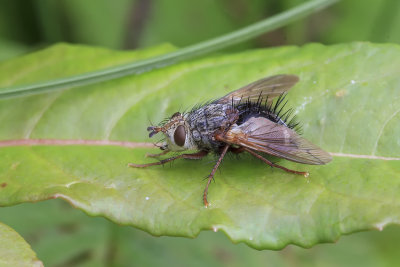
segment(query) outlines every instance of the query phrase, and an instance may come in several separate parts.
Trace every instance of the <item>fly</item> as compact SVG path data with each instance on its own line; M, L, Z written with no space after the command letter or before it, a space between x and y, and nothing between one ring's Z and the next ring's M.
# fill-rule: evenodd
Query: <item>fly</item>
M211 152L216 153L219 157L210 174L203 194L204 205L208 207L207 193L210 183L214 178L215 173L227 152L236 153L247 152L272 167L279 168L287 172L307 177L309 173L289 169L274 163L265 158L262 154L270 155L303 164L318 165L326 164L332 160L331 155L298 134L298 124L292 115L292 110L283 111L286 104L285 95L300 79L294 75L276 75L259 80L230 93L216 100L194 108L190 112L182 113L176 112L170 118L156 126L151 126L147 128L150 137L160 132L164 133L165 141L159 148L164 151L159 154L151 154L147 156L156 158L171 152L179 152L187 150L196 150L196 153L185 153L149 164L138 164L130 163L129 167L142 168L157 165L162 165L180 158L189 159L201 159Z

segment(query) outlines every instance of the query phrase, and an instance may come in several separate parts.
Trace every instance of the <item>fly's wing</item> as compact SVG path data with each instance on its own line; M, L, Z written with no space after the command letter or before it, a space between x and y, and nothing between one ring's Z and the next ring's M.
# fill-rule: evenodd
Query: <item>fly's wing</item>
M244 100L248 100L252 102L257 102L261 98L265 100L269 103L276 97L288 91L292 87L299 81L298 77L294 75L277 75L275 76L267 77L254 82L239 89L230 93L219 99L214 103L227 103L238 102L242 99Z
M299 163L317 165L326 164L332 160L330 154L300 136L293 130L283 125L278 124L262 117L252 117L244 123L238 126L233 126L227 133L217 135L216 139L220 141L245 147Z

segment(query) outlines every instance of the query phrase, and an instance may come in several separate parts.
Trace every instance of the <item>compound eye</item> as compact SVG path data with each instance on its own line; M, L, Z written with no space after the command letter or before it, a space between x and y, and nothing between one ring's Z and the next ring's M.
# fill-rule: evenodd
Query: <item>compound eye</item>
M182 147L185 143L186 135L185 129L183 125L179 125L176 129L174 133L174 138L175 144Z

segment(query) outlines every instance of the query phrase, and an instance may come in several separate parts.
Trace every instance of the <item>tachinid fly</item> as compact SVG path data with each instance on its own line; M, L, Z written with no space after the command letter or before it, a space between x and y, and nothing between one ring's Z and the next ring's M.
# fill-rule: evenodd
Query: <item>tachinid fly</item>
M216 153L220 157L209 175L203 196L204 205L208 207L207 194L208 188L219 165L227 152L238 153L247 152L273 167L279 168L287 172L307 177L310 173L292 170L276 164L263 157L262 153L304 164L311 164L316 165L325 164L331 161L331 156L320 148L302 137L297 133L298 125L291 116L291 110L283 111L285 104L284 100L286 92L298 82L298 77L294 75L276 75L259 80L228 94L223 97L194 108L189 112L181 114L177 112L158 126L148 126L149 138L161 131L167 139L159 148L164 151L159 154L150 154L149 157L158 157L171 152L178 152L188 150L195 150L199 152L188 154L182 154L153 163L143 164L129 164L130 167L141 168L156 165L161 165L180 158L191 159L201 159L211 152Z

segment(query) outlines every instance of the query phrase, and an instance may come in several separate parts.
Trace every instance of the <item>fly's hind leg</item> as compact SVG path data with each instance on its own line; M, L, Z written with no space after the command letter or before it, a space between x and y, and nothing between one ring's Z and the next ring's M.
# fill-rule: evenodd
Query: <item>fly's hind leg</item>
M208 151L203 151L204 150L191 154L182 154L169 158L161 160L158 162L149 163L145 164L141 164L129 163L128 165L129 167L138 168L143 168L151 166L160 165L182 158L187 159L200 159L204 157L208 154Z
M223 159L230 146L228 143L222 150L219 158L213 169L208 177L207 185L206 186L203 195L203 199L205 207L208 207L209 205L207 198L208 188L210 184L213 179L215 173Z
M287 172L295 174L302 175L305 177L308 177L309 175L309 173L307 172L302 172L289 169L286 168L282 166L275 164L268 160L263 157L255 152L247 148L244 148L244 150L248 152L254 156L261 160L270 166L273 167L279 168Z

